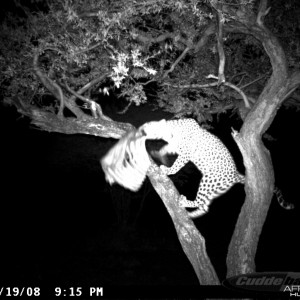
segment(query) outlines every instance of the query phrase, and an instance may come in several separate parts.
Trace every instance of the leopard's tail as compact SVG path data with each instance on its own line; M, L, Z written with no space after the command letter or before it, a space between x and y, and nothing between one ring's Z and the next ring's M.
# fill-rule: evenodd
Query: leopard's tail
M274 195L275 195L280 206L287 210L291 210L294 209L294 204L291 203L286 201L283 197L281 190L279 188L275 187L273 193L274 191ZM238 173L237 172L236 178L236 182L244 184L245 182L245 176Z
M294 208L294 204L291 203L286 201L283 197L281 190L279 188L275 187L274 189L274 193L280 206L287 210L295 209Z

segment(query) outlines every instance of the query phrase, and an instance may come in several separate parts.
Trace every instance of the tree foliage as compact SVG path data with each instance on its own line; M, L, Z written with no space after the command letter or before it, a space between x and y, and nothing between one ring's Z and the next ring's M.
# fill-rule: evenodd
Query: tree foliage
M45 75L62 89L66 101L86 85L91 85L82 92L83 99L68 107L78 117L84 117L74 108L78 106L85 115L90 115L92 102L85 100L103 94L111 94L127 99L129 104L139 105L155 97L158 107L170 112L179 117L191 115L203 123L211 120L213 115L244 106L241 94L228 86L217 86L215 79L209 79L209 75L218 76L219 59L216 34L217 22L217 7L222 8L222 16L224 25L223 46L226 59L226 80L245 92L249 100L254 103L270 76L272 70L268 56L257 39L251 35L227 29L227 25L234 25L237 19L245 13L254 18L258 4L249 0L244 2L232 1L226 2L187 0L175 1L70 1L57 0L49 2L32 1L30 7L22 6L19 1L15 1L20 10L18 14L7 13L1 25L1 69L2 95L5 103L18 105L23 102L23 113L37 107L51 113L58 113L60 102L59 97L52 101L45 101L48 92L35 75L32 66L33 57L37 54L39 67ZM300 9L295 0L290 0L283 3L275 1L267 22L275 33L282 38L290 68L299 68L300 55L299 34L299 21L294 11Z

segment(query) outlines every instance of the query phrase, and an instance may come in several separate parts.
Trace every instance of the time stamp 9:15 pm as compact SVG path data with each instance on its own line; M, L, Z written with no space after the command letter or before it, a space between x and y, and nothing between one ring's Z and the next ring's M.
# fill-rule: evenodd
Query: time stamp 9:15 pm
M60 287L54 287L50 289L49 287L45 288L37 287L21 287L16 286L14 287L0 287L0 297L13 296L30 296L34 297L45 296L45 294L48 296L54 296L58 297L71 296L77 297L86 296L103 297L103 287L66 287L68 288Z

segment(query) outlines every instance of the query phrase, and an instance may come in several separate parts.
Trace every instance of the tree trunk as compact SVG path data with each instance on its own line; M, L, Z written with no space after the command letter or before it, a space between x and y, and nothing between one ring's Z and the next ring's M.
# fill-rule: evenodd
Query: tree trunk
M261 138L272 122L278 109L288 94L298 86L300 82L300 76L299 72L289 76L284 51L276 38L263 26L263 17L267 14L266 1L262 0L260 6L256 23L251 26L247 26L241 25L242 22L231 27L230 31L236 31L252 34L261 41L266 52L269 56L273 71L272 75L256 103L246 118L240 134L234 137L242 153L246 170L246 181L245 185L246 199L239 216L229 248L227 258L227 277L254 272L255 272L255 264L254 260L259 239L268 211L272 197L274 188L274 173L270 153L264 146Z

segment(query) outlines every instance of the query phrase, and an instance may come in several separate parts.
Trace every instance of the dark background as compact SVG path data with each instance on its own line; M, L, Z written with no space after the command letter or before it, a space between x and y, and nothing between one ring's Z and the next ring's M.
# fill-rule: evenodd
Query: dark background
M1 107L1 161L1 178L0 227L1 237L0 276L5 280L22 281L70 283L113 285L197 285L198 281L191 265L182 250L170 218L161 200L147 181L138 194L126 192L122 188L114 186L113 191L105 181L99 160L113 144L115 140L83 135L66 135L46 132L35 129L29 124L29 120L18 115L14 108L2 108ZM280 207L274 198L261 236L256 257L257 271L299 271L299 258L300 248L298 244L299 216L298 190L299 150L298 139L299 115L291 110L280 109L268 132L276 141L264 140L272 155L276 178L276 186L281 189L286 200L294 203L296 207L294 211L286 211ZM195 220L197 227L206 239L207 250L213 264L221 280L225 278L227 249L244 197L243 185L237 184L226 194L213 202L207 215ZM243 172L241 155L230 134L232 126L238 131L240 124L230 120L224 115L213 131L221 138L234 156L239 170ZM130 212L134 218L140 206L143 193L147 194L137 221L126 226L117 222L116 208L112 200L112 195L125 194L130 203ZM149 106L131 109L125 116L111 115L115 119L130 120L136 127L147 121L164 118L162 114L151 111ZM182 193L195 197L200 177L199 172L190 170L194 167L189 166L180 172L189 181L182 184L176 183Z

